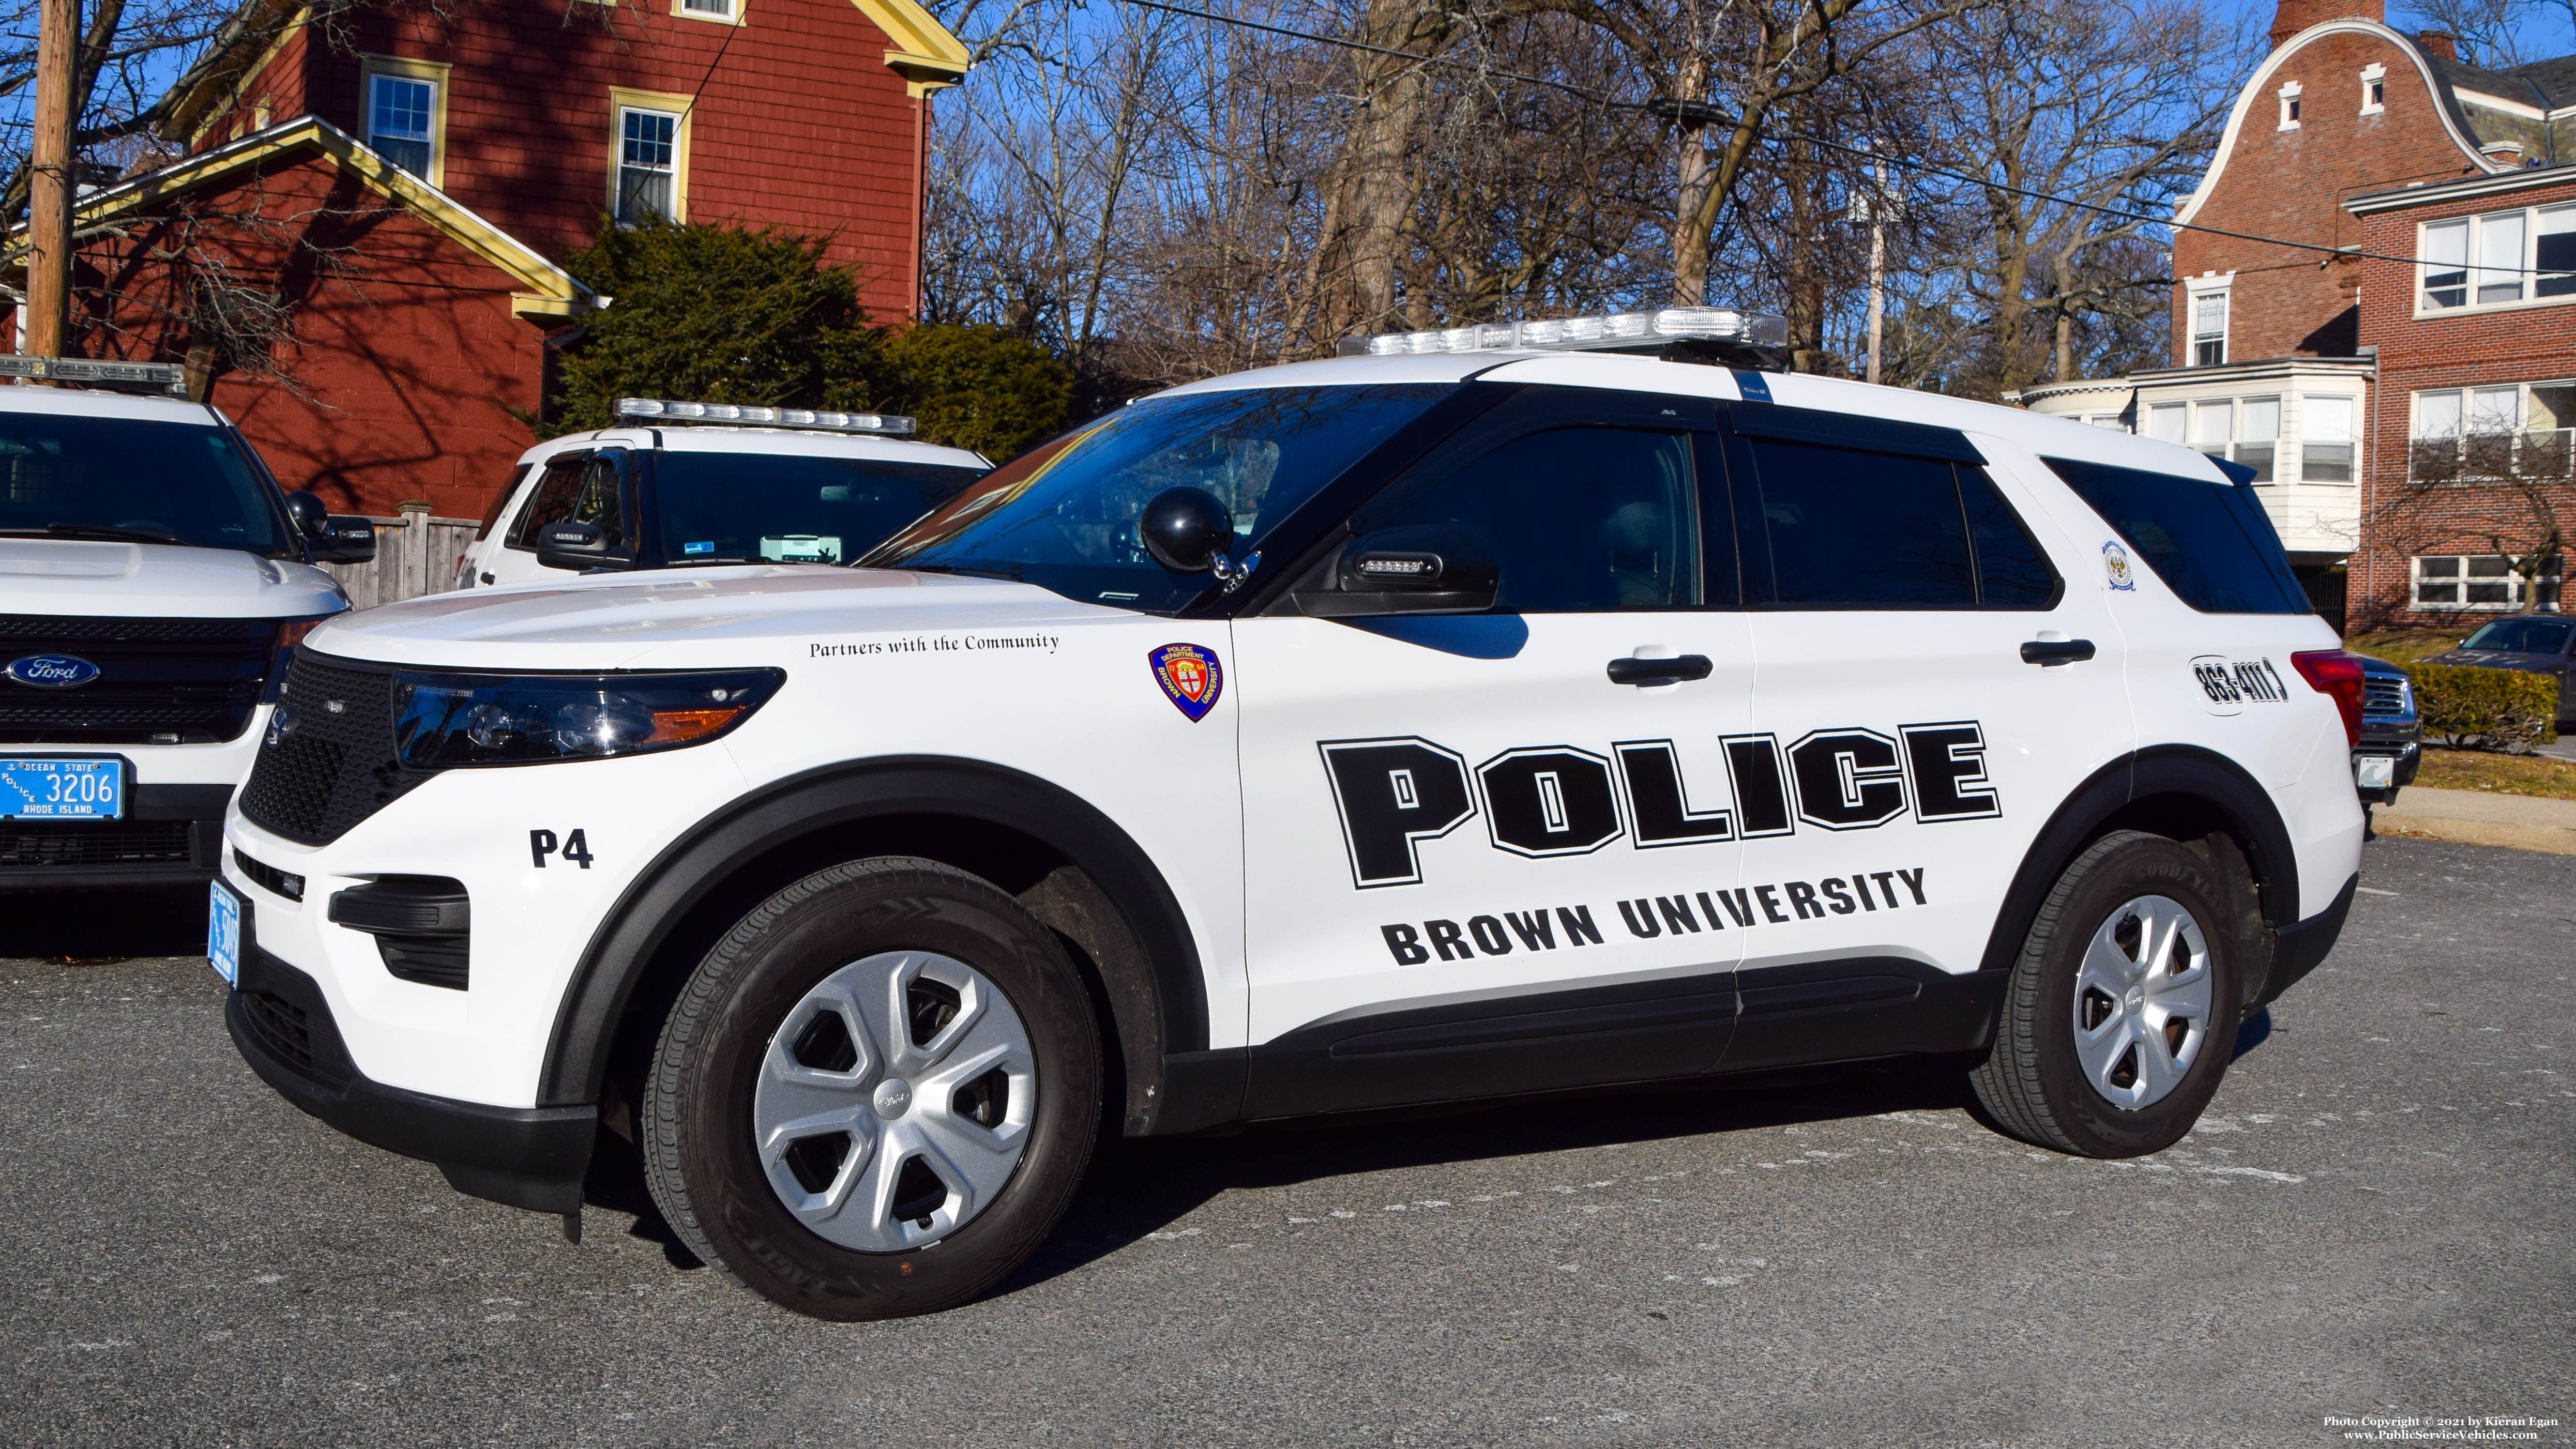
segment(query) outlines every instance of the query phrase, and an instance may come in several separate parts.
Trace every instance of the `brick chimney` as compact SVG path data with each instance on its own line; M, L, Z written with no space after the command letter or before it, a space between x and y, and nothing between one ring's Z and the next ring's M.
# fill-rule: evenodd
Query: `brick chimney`
M2360 18L2382 23L2385 19L2385 0L2277 0L2276 16L2270 31L2270 42L2275 49L2292 36L2314 25L2330 20L2345 18Z
M2435 30L2425 30L2417 33L2415 37L2417 46L2428 55L2445 61L2456 62L2458 58L2456 39L2452 34Z

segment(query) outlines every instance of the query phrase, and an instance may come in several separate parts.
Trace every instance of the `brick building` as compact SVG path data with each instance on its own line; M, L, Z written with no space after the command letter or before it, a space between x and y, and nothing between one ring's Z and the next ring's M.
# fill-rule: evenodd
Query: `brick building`
M75 289L92 354L187 362L198 390L238 421L289 487L311 485L338 511L389 513L400 500L428 500L439 514L479 515L497 493L544 407L550 356L606 298L592 296L560 266L603 227L648 217L783 228L828 238L830 258L855 267L868 313L889 320L917 313L929 93L962 77L968 54L915 0L572 0L326 9L289 0L250 0L215 49L171 94L164 134L187 149L184 159L82 196L75 221L85 239Z
M2523 301L2469 304L2424 321L2414 268L2361 255L2420 256L2414 223L2389 219L2456 196L2472 212L2491 188L2546 190L2576 162L2576 56L2495 72L2462 64L2446 35L2403 35L2384 24L2382 0L2279 0L2270 52L2243 85L2210 168L2175 220L2211 230L2176 230L2172 366L2112 380L2072 381L2026 389L2025 406L2147 433L2250 466L2309 593L2337 623L2383 622L2418 602L2405 587L2424 488L2406 491L2413 389L2419 348L2493 356L2518 385L2576 373L2576 314L2550 314L2546 280L2526 275ZM2533 208L2517 268L2576 262L2557 253L2553 216ZM2468 549L2456 529L2435 540L2465 570ZM2300 248L2218 234L2224 231L2304 243Z

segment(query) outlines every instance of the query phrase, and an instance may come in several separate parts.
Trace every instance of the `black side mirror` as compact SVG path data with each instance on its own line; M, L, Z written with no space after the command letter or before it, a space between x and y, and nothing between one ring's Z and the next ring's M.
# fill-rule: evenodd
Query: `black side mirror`
M1334 566L1332 591L1298 593L1297 607L1309 616L1358 617L1395 614L1470 613L1492 610L1499 594L1499 568L1483 545L1460 528L1437 526L1409 526L1380 530L1355 538L1344 548Z
M309 490L299 490L287 495L284 500L289 517L298 531L307 537L316 538L323 536L327 519L327 508L320 498Z
M315 561L319 563L353 564L371 562L376 556L377 542L374 522L362 516L326 516L319 532L309 537L308 546Z
M1197 487L1179 486L1162 491L1149 501L1139 520L1139 534L1146 551L1161 567L1185 574L1209 572L1224 564L1233 540L1233 525L1229 512L1213 494Z
M541 567L579 572L615 566L624 561L611 557L608 536L600 526L586 522L564 521L543 526L538 532L536 546L537 562Z

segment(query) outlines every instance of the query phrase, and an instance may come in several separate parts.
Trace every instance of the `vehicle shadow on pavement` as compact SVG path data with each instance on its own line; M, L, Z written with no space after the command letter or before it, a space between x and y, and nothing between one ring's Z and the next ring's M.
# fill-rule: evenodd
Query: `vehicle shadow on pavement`
M207 892L203 886L35 891L22 897L0 930L0 958L19 957L101 963L140 957L194 956L204 954L207 935Z
M1593 1091L1470 1106L1347 1115L1254 1127L1223 1137L1126 1140L1105 1143L1058 1229L1031 1260L992 1290L1001 1296L1080 1268L1170 1224L1229 1189L1278 1187L1352 1174L1694 1136L1887 1113L1972 1108L1973 1096L1957 1065L1908 1062L1728 1082Z

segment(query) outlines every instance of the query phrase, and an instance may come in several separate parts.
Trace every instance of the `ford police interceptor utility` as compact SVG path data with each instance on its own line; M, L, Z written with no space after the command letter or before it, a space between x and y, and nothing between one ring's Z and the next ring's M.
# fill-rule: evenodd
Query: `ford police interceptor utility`
M289 648L321 618L349 607L340 585L313 563L360 561L374 556L373 526L363 518L330 518L312 493L282 493L255 450L216 409L171 398L182 371L170 365L0 356L0 375L61 384L0 386L0 892L206 882L220 853L225 803L250 767Z
M991 462L975 452L912 441L913 419L889 415L629 398L616 405L622 426L553 438L527 450L458 563L456 588L518 583L591 571L769 562L849 562L990 470Z
M694 1251L755 1291L807 1314L858 1319L955 1305L1031 1253L1075 1191L1103 1121L1130 1135L1182 1134L1240 1121L1925 1053L1959 1062L2002 1130L2052 1149L2108 1157L2156 1151L2186 1133L2227 1069L2239 1021L2319 963L2354 892L2363 824L2350 767L2362 673L2308 606L2253 493L2195 452L2018 411L1741 365L1778 320L1695 309L1374 339L1361 354L1213 379L1144 398L996 470L850 568L761 566L617 575L436 596L329 622L308 638L229 828L221 893L247 924L221 969L236 1043L273 1087L347 1133L437 1163L464 1192L572 1215L600 1133L637 1148L658 1206Z

